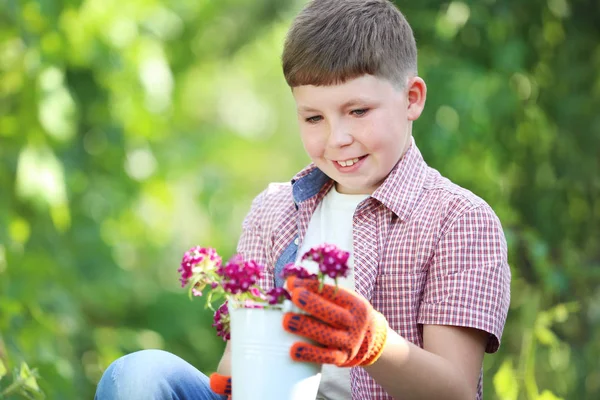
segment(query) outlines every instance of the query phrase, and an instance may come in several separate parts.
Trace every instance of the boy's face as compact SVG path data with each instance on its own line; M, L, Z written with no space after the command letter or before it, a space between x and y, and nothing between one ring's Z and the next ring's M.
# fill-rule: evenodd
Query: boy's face
M338 192L352 194L371 194L377 189L406 151L411 144L412 121L418 118L424 106L426 90L425 84L421 78L415 77L409 79L405 88L399 89L387 80L368 75L364 75L341 84L328 86L318 86L306 85L293 88L293 94L297 105L301 136L305 149L315 165L336 182Z

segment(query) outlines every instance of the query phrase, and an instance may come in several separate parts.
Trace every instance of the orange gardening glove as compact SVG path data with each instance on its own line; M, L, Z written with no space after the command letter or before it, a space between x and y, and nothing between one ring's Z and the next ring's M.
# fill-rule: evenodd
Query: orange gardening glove
M321 346L314 345L304 342L296 342L291 349L291 356L293 360L323 364L333 364L341 367L364 366L370 365L376 361L382 353L387 337L388 323L384 316L375 310L367 300L358 294L330 285L324 285L320 292L319 281L312 279L302 279L290 276L287 281L287 286L294 304L308 314L286 313L283 324L285 331L306 337Z
M231 383L231 377L229 376L221 375L217 373L210 374L210 387L213 392L220 395L224 395L228 396L228 399L231 399L232 388Z

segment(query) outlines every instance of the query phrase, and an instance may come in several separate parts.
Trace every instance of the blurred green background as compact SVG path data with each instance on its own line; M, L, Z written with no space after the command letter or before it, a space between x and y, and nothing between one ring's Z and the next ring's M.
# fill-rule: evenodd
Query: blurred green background
M293 100L282 76L279 57L288 23L305 2L294 0L1 0L0 11L0 358L11 369L24 361L40 371L39 385L49 399L91 399L103 370L118 356L140 349L161 348L178 354L208 374L215 369L224 344L209 326L213 318L200 301L191 302L179 285L176 269L184 251L196 244L216 247L226 259L234 251L243 218L253 197L271 181L286 181L308 162L298 138ZM595 0L512 0L442 1L396 1L412 25L418 42L420 75L429 83L426 110L414 128L414 136L428 163L459 184L479 194L496 210L506 230L513 274L512 303L500 352L485 360L485 398L507 400L600 399L600 102L600 4ZM0 387L7 387L11 377L3 378Z

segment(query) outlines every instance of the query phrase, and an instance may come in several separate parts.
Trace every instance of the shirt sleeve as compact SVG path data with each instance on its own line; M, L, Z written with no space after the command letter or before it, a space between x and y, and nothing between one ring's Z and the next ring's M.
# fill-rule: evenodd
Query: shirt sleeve
M241 255L244 260L253 260L264 267L264 274L258 281L258 285L262 290L267 291L274 287L274 275L272 270L269 266L267 249L268 241L265 237L266 233L262 228L263 212L265 198L267 191L265 190L256 197L253 201L249 212L245 218L242 225L242 231L237 248L237 253Z
M489 338L485 352L492 353L498 350L508 311L510 300L510 284L511 274L507 259L507 245L500 221L488 205L482 205L467 211L450 225L441 238L434 254L429 270L418 318L419 324L448 325L475 328L489 333Z

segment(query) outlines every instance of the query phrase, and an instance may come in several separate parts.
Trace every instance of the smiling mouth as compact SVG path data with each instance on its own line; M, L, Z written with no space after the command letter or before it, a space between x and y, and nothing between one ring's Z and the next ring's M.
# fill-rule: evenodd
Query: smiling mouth
M351 159L338 161L334 161L334 162L343 167L348 167L353 165L365 157L367 156L362 156L360 157L359 157Z

